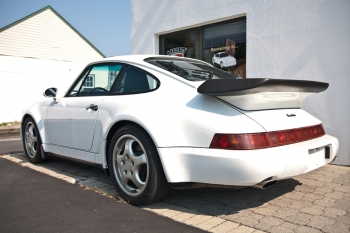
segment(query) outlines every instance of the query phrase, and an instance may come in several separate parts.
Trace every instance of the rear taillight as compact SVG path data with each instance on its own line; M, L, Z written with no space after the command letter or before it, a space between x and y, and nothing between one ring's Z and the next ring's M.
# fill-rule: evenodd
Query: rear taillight
M264 133L246 134L215 134L210 145L210 148L222 149L243 150L260 149L279 146L291 144L309 140L323 136L325 133L321 123L320 125L313 126L287 130L277 131Z

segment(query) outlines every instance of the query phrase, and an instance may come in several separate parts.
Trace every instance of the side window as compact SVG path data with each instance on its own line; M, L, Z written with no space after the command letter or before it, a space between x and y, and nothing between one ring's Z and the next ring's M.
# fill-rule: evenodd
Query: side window
M81 77L81 79L69 94L70 97L75 96L97 96L108 95L109 92L115 80L122 68L122 65L110 64L112 65L99 65L93 66L91 70Z
M122 94L141 93L151 91L155 89L159 86L159 81L154 78L146 73L138 69L132 67L128 67L125 72L123 76L119 78L116 87L114 91L114 94Z

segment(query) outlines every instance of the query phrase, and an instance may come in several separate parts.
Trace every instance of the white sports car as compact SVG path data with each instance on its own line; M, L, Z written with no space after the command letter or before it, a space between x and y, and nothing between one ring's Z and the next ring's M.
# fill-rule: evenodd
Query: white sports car
M222 68L232 67L236 65L236 59L232 56L226 52L220 52L216 54L215 54L212 59L212 63L214 64L218 64Z
M193 59L170 56L142 55L132 55L120 57L112 57L89 64L82 72L67 91L61 93L55 88L49 88L43 93L48 99L34 104L23 112L21 131L26 157L33 163L40 163L54 156L67 158L101 167L111 178L116 189L122 198L135 205L143 205L160 200L167 195L171 187L181 189L186 188L215 187L226 188L252 186L259 188L266 188L274 185L277 181L305 173L329 163L335 159L338 148L338 140L332 136L326 135L320 121L300 108L303 99L310 95L327 89L328 83L309 81L269 79L243 79L216 68L205 62Z

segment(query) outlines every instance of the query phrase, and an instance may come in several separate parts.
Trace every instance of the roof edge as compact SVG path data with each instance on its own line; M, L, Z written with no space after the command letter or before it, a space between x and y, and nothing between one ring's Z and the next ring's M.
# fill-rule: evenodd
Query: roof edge
M2 28L0 28L0 33L22 22L44 11L49 9L50 10L58 17L68 26L77 34L99 54L104 58L106 58L106 56L100 51L88 40L67 21L57 12L49 5L33 13L14 22Z

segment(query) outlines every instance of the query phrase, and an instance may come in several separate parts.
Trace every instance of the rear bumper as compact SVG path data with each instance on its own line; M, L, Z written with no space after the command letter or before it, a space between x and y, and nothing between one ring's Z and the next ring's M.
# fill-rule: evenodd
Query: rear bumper
M172 183L185 182L193 182L224 185L243 186L250 186L256 184L269 177L275 176L279 179L283 179L303 174L332 162L338 150L339 146L338 140L334 137L327 135L316 139L284 146L257 150L228 150L201 148L190 148L186 147L170 148L158 148L158 150L167 180ZM325 147L329 147L329 158L325 158Z

